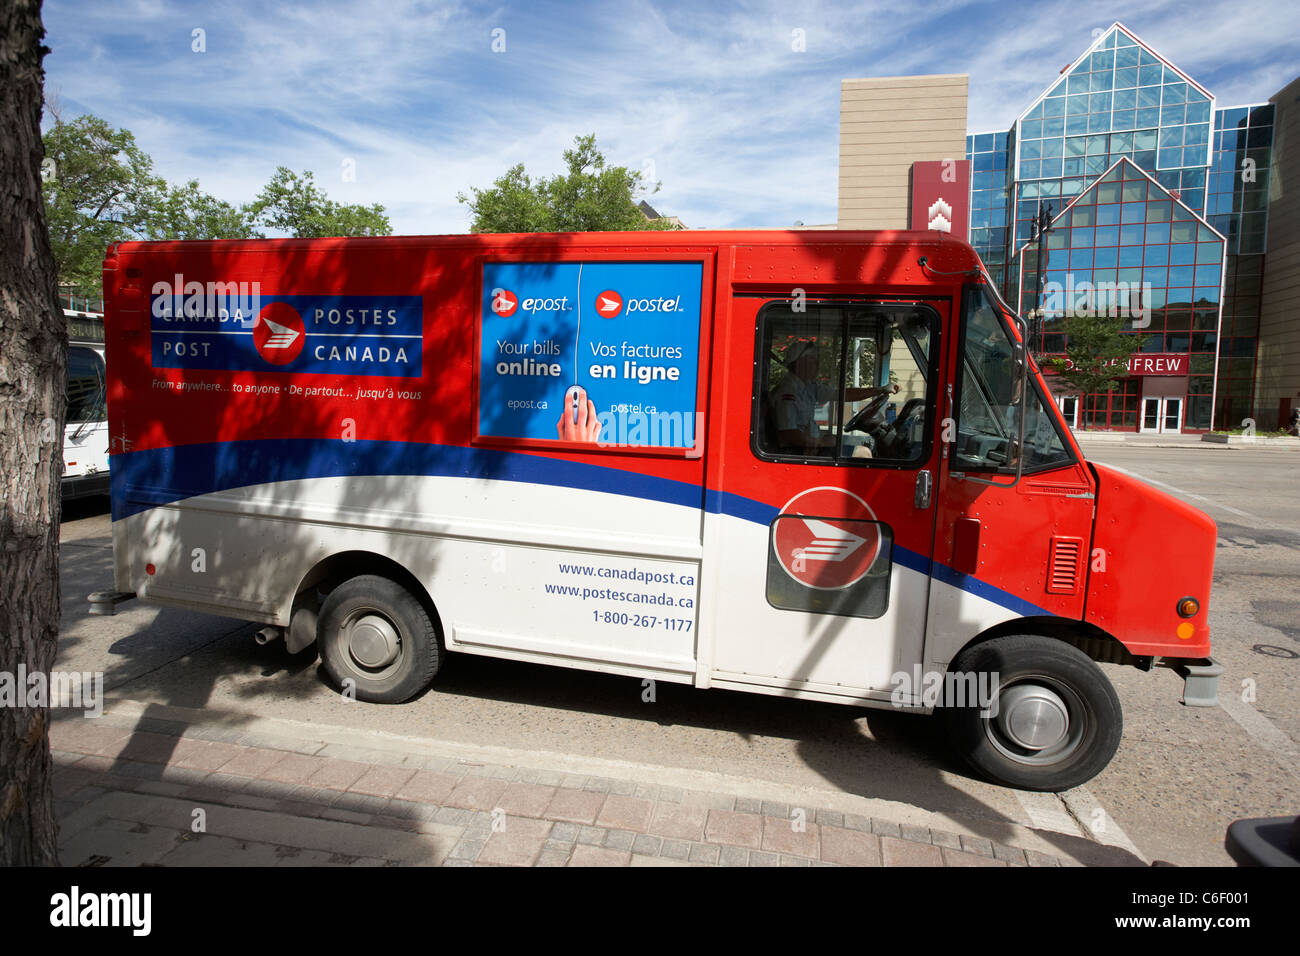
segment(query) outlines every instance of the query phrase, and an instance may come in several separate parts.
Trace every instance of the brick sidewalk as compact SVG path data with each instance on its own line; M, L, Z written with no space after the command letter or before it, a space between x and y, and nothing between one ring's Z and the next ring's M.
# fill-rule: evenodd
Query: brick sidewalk
M110 712L95 720L59 715L51 725L61 860L69 866L162 865L241 866L485 865L964 866L1079 866L1079 860L998 844L978 837L817 808L554 769L476 762L434 753L352 747L338 743ZM1113 848L1092 844L1098 855L1086 862L1122 865L1141 862Z

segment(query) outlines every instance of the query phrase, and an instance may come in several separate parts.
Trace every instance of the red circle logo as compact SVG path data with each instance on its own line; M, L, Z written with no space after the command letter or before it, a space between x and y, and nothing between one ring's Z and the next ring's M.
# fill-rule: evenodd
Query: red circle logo
M596 310L602 317L611 318L618 316L623 307L623 301L620 294L612 290L606 290L596 297L595 306Z
M849 587L865 576L880 553L880 538L878 526L864 522L875 522L875 516L865 501L850 492L835 487L819 487L804 491L792 499L781 509L772 536L774 552L783 569L795 580L804 586L821 590L836 590Z
M274 365L287 365L298 357L305 343L305 328L302 318L295 308L283 302L273 302L264 307L260 312L253 328L254 345L263 359Z
M518 307L518 297L512 292L502 288L492 289L491 308L494 313L506 317L512 316Z

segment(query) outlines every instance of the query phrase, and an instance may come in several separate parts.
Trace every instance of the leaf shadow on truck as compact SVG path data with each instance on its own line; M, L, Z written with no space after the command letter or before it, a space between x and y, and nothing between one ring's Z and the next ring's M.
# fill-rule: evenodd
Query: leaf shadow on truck
M107 263L117 589L155 603L237 616L266 625L261 635L299 651L315 641L333 685L368 701L399 702L422 694L449 651L780 697L921 713L951 702L943 731L985 777L1035 790L1071 787L1101 770L1119 742L1118 704L1093 660L1147 664L1180 648L1173 599L1143 620L1127 648L1108 633L1133 599L1122 575L1102 578L1089 558L1098 504L1146 493L1087 464L1023 364L1014 321L984 288L970 247L939 235L828 233L778 232L129 244L111 250ZM565 439L565 419L536 396L567 398L571 378L630 416L652 411L635 397L657 388L704 428L656 446ZM182 323L180 276L260 283L270 330L223 329L211 314ZM924 685L961 663L1003 670L1001 722L975 701L928 701ZM1141 498L1151 513L1186 523L1187 575L1192 647L1209 649L1199 562L1205 527L1159 498ZM861 564L839 587L889 587L881 612L824 613L825 568ZM838 380L769 384L767 368L796 369L809 343L831 358ZM846 774L830 748L803 755L825 777L867 794L884 786L868 772ZM366 365L365 340L419 349L419 367ZM777 444L764 416L796 417L808 406L806 449ZM524 343L560 349L561 374L522 353ZM927 754L925 776L959 803L959 797ZM594 358L612 348L620 361L583 363L577 347L584 335ZM354 319L387 323L382 331L330 332ZM890 398L861 430L854 429L873 394ZM421 319L417 336L399 331L413 308ZM869 719L887 734L900 718Z
M306 460L305 472L332 473L337 502L360 499L377 512L400 516L421 514L422 501L403 472L418 475L427 470L412 449L448 444L447 432L462 442L469 436L468 405L457 400L470 394L468 364L434 358L429 366L448 375L429 374L420 382L426 394L421 408L457 408L458 419L448 422L433 414L408 416L404 443L364 441L367 428L381 415L379 403L358 400L350 389L336 409L315 416L286 389L258 391L255 401L220 401L204 407L198 416L148 414L149 404L174 398L176 393L159 388L153 375L138 375L130 387L146 391L147 443L158 449L194 448L195 418L206 419L202 427L216 436L273 431L278 423L290 437L307 428L340 438L325 450L286 438L272 437L251 446L215 441L181 462L166 454L137 468L114 489L115 518L148 509L151 518L132 535L131 552L152 558L138 563L147 580L168 572L181 578L162 601L163 614L142 631L113 643L111 654L152 658L156 640L167 635L169 609L193 607L257 622L253 604L271 605L269 588L253 588L243 602L214 601L207 583L237 561L248 580L267 582L287 558L322 552L301 581L294 610L320 611L320 598L346 581L369 573L399 582L428 618L428 636L435 647L441 643L441 623L426 592L393 557L413 562L421 539L399 533L385 555L360 549L340 554L322 547L320 530L302 522L276 521L277 527L294 529L271 547L258 547L260 524L271 516L240 517L242 478L254 470L271 475L287 454ZM200 709L213 703L214 690L227 676L246 674L249 663L263 662L262 676L292 676L314 664L317 652L293 654L247 642L202 682L195 680L203 668L189 668L170 705ZM459 465L467 477L490 481L508 458L489 455ZM134 456L142 441L119 415L112 450L120 459ZM218 275L229 265L221 256L195 259L194 244L187 244L186 268L204 276ZM329 278L299 259L291 263L303 288L323 287ZM228 492L210 511L186 507L201 489L216 487ZM318 679L336 691L356 696L348 676L319 668ZM379 477L358 493L349 489L348 473L365 470L365 461ZM438 309L438 318L468 333L471 319L466 311ZM109 685L136 676L128 660L107 674ZM115 379L110 404L120 410L124 404L124 378ZM454 300L434 283L424 291L435 301ZM242 636L226 631L212 643L227 646ZM316 692L297 684L291 695L305 699ZM130 355L119 338L113 345L128 362ZM255 685L241 693L251 698L258 693ZM121 755L128 760L135 752L129 744ZM429 440L438 425L444 430L437 440ZM425 568L438 567L422 556ZM148 729L148 710L140 730ZM159 742L147 741L151 754Z

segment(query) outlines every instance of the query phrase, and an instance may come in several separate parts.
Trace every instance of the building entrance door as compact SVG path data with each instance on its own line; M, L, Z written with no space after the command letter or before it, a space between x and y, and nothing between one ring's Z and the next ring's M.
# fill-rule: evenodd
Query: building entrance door
M1145 397L1142 402L1142 413L1139 430L1144 433L1177 433L1181 432L1183 399L1172 397Z
M1182 424L1182 410L1183 400L1179 398L1165 398L1164 402L1163 415L1161 427L1161 432L1180 433Z
M1075 395L1063 395L1058 397L1058 403L1065 421L1071 429L1078 429L1079 396Z
M1183 425L1188 379L1182 376L1157 376L1145 376L1142 381L1139 428L1142 433L1173 434L1180 433Z

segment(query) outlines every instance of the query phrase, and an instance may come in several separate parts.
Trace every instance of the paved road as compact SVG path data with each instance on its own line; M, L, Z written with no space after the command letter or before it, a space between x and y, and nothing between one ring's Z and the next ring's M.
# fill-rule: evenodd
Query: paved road
M1296 451L1242 447L1141 448L1095 445L1086 450L1093 459L1123 468L1204 510L1218 523L1219 539L1210 614L1214 656L1226 667L1220 688L1221 708L1189 709L1177 704L1178 690L1172 674L1113 673L1125 709L1126 729L1122 747L1108 770L1088 786L1144 853L1184 864L1228 862L1221 845L1225 826L1235 818L1300 813L1300 596L1296 586L1300 579L1300 459Z
M146 702L232 711L525 750L552 751L688 770L706 770L856 795L978 826L993 840L999 830L1027 825L1074 835L1089 829L1097 839L1136 849L1143 857L1185 864L1228 864L1222 832L1237 817L1300 812L1296 741L1300 739L1300 705L1295 690L1300 667L1300 602L1289 585L1300 575L1300 505L1294 493L1298 458L1293 452L1217 447L1158 449L1098 445L1091 456L1137 473L1204 509L1219 522L1221 537L1211 614L1216 654L1226 666L1222 708L1194 709L1180 705L1181 680L1167 669L1147 674L1106 665L1127 716L1124 742L1112 765L1086 787L1060 798L1019 793L969 778L926 717L659 684L655 702L644 703L639 680L460 655L451 657L432 691L409 705L389 707L344 702L323 683L311 654L290 657L279 644L259 648L252 640L256 627L234 620L128 604L113 619L86 616L84 594L111 585L109 522L94 506L73 504L64 520L64 623L58 667L104 671L112 695ZM1253 680L1254 701L1240 701L1246 679Z

